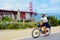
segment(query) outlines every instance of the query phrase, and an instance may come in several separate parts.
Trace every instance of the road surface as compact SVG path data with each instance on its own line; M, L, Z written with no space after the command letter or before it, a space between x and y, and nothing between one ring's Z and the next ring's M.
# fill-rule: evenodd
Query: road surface
M46 37L45 38L42 34L39 38L31 38L33 37L22 39L15 39L18 40L60 40L60 33L54 33L56 34L52 34Z

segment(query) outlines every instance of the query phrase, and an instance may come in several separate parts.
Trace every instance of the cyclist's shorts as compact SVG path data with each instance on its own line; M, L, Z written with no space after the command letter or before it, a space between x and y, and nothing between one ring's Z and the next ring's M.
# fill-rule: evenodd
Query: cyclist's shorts
M48 23L48 22L44 23L43 22L43 26L46 26L46 28L51 28L49 24Z

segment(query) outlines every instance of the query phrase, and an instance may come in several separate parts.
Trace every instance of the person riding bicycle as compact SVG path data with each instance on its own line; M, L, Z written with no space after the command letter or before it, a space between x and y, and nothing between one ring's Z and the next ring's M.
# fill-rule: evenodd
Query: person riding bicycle
M49 29L51 28L49 24L48 25L48 20L45 14L41 14L42 16L40 20L44 21L43 22L44 30L44 36L46 36L46 28L50 28Z

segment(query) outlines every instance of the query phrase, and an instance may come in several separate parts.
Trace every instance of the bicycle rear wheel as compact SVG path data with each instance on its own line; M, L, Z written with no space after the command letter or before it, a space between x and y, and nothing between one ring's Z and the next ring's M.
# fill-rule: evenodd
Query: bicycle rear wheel
M40 29L39 28L35 28L34 30L33 28L32 35L33 38L38 38L40 35Z
M46 34L47 36L50 35L51 31L51 29L49 28L46 29Z

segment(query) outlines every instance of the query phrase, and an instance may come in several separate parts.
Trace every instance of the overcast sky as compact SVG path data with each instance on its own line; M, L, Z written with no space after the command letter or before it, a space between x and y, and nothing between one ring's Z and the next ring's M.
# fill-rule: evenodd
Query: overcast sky
M33 4L33 11L35 11L39 13L60 13L60 0L0 0L0 9L13 10L11 9L16 10L20 9L22 11L29 11L29 2L32 2Z

